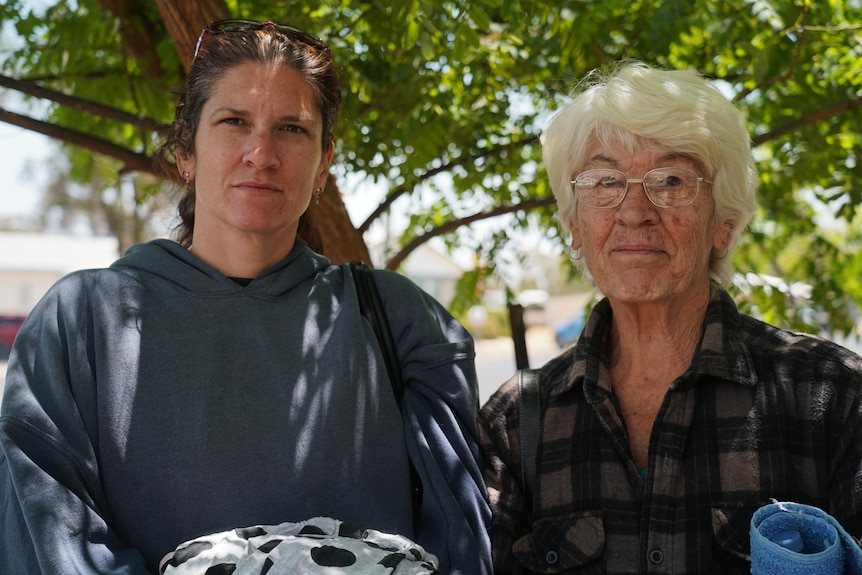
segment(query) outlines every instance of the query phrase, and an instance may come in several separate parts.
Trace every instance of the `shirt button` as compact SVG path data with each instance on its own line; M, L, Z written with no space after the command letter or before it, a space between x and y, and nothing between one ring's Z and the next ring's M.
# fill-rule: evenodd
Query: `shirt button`
M554 565L558 562L559 558L558 553L554 550L549 550L545 556L545 560L548 565Z
M658 549L652 549L648 554L648 558L650 562L654 565L659 565L663 563L664 558L664 554L662 550Z

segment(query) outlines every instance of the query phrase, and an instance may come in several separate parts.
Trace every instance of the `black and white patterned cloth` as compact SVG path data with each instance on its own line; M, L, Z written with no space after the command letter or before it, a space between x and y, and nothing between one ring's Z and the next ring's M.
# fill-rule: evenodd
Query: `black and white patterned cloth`
M351 574L374 575L438 575L437 558L407 538L374 530L357 528L332 518L316 517L303 522L248 527L204 536L184 543L161 560L159 573L163 575L285 575L289 574L338 575Z

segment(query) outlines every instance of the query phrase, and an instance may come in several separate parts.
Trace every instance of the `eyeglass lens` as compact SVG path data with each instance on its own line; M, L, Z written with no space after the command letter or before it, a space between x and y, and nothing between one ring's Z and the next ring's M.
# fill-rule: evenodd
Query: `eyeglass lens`
M582 172L572 182L579 199L591 207L614 207L622 202L627 190L629 183L642 183L647 196L652 203L660 207L682 207L693 202L698 192L700 182L704 178L699 178L695 172L686 168L659 168L647 172L643 178L628 178L625 173L612 169L595 169Z

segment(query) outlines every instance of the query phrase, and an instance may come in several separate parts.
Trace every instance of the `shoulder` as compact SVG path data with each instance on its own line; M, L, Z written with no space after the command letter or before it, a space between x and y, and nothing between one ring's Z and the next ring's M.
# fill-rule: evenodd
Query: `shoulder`
M424 350L420 355L427 364L447 364L474 358L473 340L470 334L457 319L453 317L445 307L408 278L390 270L372 269L366 273L379 297L383 315L402 355L407 354L407 350ZM349 262L340 265L345 278L345 289L349 291L354 284ZM345 300L351 297L346 292ZM356 290L363 289L357 284Z
M368 269L367 272L370 276L391 322L400 317L423 318L435 318L435 322L449 323L453 320L444 306L410 279L403 275L393 271L384 269ZM351 274L350 263L346 263L341 266L345 274Z
M502 429L519 427L521 405L520 372L516 372L491 396L481 408L479 417L484 420L489 427L498 427ZM576 346L571 346L537 370L540 395L540 409L544 410L544 406L549 405L553 396L563 391L568 383L568 377L576 355Z
M715 292L707 314L707 325L701 344L701 352L712 352L714 360L724 361L728 373L739 373L752 369L753 381L783 381L788 383L830 379L829 374L843 374L844 379L858 383L862 377L862 358L853 352L823 337L781 328L739 311L731 296L725 291Z
M27 315L18 332L15 341L15 347L21 349L28 347L33 350L38 349L41 354L47 358L50 353L49 348L64 340L78 343L86 341L96 324L115 314L106 313L107 309L112 309L123 291L117 277L121 274L109 268L81 270L70 273L57 280L45 293ZM119 286L114 288L105 287L109 285Z
M115 285L128 275L124 272L113 268L102 268L98 269L89 269L74 271L62 277L51 286L34 309L35 312L41 307L52 304L57 305L74 301L79 302L86 299L107 285Z
M419 290L418 286L408 278L396 272L385 269L373 268L359 261L350 261L342 263L338 266L329 266L330 271L337 268L346 276L355 277L359 274L366 274L373 279L374 284L381 292L386 291L386 292L403 290L414 291Z
M782 411L786 414L797 413L802 420L839 422L839 427L851 425L851 421L862 422L862 357L831 341L818 336L778 328L747 316L741 316L742 336L749 353L756 376L758 392L767 400L780 402Z
M480 409L479 418L485 421L489 427L506 427L511 424L516 426L519 418L518 409L520 396L519 383L519 374L515 373L494 392Z
M434 299L410 279L403 275L393 271L385 269L371 269L370 272L375 284L381 293L381 297L388 298L405 298Z
M755 361L768 361L787 366L795 366L816 365L822 367L829 365L835 369L844 370L862 379L862 357L850 350L830 340L820 336L779 328L747 315L739 314L740 333L744 334L744 341Z

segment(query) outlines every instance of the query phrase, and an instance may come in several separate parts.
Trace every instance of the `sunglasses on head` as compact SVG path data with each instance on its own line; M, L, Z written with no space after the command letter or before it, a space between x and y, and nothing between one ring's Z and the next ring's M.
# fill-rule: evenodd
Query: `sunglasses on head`
M330 50L326 43L319 38L307 32L291 26L278 24L271 21L260 21L240 19L226 19L213 22L203 29L198 39L195 49L193 59L196 59L205 38L212 35L225 34L235 32L240 33L261 30L268 26L272 27L289 38L305 44L324 54L327 58L331 57Z

